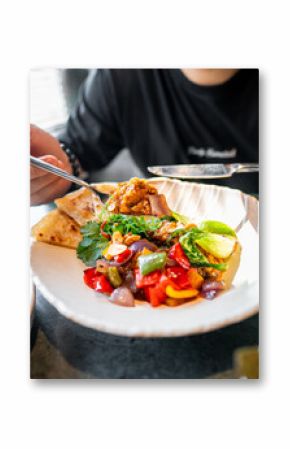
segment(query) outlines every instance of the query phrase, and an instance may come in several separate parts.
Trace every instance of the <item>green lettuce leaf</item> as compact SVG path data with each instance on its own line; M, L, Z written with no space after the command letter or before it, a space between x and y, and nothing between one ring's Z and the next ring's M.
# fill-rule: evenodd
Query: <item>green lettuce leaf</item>
M197 239L205 235L205 233L197 228L195 228L180 237L179 241L182 247L192 266L197 267L212 267L217 269L223 271L227 269L227 264L223 263L219 264L210 263L206 257L199 249L196 243Z
M228 235L235 237L236 237L236 234L234 230L230 227L224 223L222 222L211 220L207 220L200 223L199 228L199 229L203 231L217 234Z
M172 211L172 215L175 220L185 225L189 224L190 222L189 218L184 215L180 214L176 212Z

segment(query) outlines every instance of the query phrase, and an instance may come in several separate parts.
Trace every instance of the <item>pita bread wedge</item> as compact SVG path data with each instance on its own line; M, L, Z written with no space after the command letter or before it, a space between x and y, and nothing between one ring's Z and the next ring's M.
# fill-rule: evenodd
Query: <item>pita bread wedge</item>
M225 290L229 289L231 286L235 276L240 264L241 250L241 246L239 242L237 241L233 252L230 257L226 260L228 267L226 271L222 273L222 282L223 280L225 286Z
M32 231L32 235L36 240L56 245L75 249L82 238L80 231L79 225L71 218L67 215L57 209L55 209L42 218L37 224L33 226Z
M100 198L92 193L87 188L82 188L78 190L70 193L61 198L55 200L55 204L57 205L58 209L64 212L73 219L81 226L85 225L89 221L95 220L103 207L103 204Z

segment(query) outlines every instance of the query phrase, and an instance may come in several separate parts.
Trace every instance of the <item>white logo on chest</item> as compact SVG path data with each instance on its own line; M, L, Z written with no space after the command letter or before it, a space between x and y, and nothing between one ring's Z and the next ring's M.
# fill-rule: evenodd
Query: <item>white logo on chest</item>
M237 154L237 149L235 148L228 149L222 150L217 150L211 147L207 148L202 148L204 147L197 148L193 146L189 146L191 147L188 147L188 154L203 158L235 158Z

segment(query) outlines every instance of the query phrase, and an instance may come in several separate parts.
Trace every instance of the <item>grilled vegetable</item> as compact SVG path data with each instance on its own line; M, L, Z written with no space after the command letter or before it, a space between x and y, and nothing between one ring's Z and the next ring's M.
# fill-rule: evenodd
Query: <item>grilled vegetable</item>
M199 274L197 268L191 268L187 273L189 281L190 284L192 288L197 289L199 289L203 283L204 282L204 278Z
M171 212L169 208L165 197L164 194L152 194L154 195L149 195L149 201L151 209L151 214L159 217L164 216L170 216Z
M165 300L167 295L166 296L165 290L163 286L158 285L154 286L144 287L145 295L147 299L153 307L156 307L162 304Z
M135 242L131 244L129 248L135 253L141 251L145 248L146 248L153 252L157 250L158 248L155 244L151 242L146 239L142 239L140 240Z
M161 271L157 270L147 275L142 276L144 275L141 274L139 269L135 269L135 273L136 285L137 288L143 288L149 286L158 284L159 281L161 276Z
M108 274L109 280L112 286L115 288L119 287L122 283L122 279L120 275L117 267L110 266L108 269Z
M98 292L110 294L114 290L104 275L97 272L98 271L94 268L91 268L84 270L84 282L91 288Z
M170 258L174 260L182 267L186 269L189 269L191 265L190 266L190 262L187 256L186 256L180 243L179 242L174 245L171 248L168 255L169 257Z
M143 276L148 274L156 270L161 269L165 266L166 260L166 253L164 252L158 252L150 254L141 256L138 257L138 264L140 271L140 272Z
M175 266L177 267L171 267L166 269L166 275L170 281L174 283L174 288L180 289L184 289L192 287L189 279L188 274L190 270L186 270L180 266Z
M129 288L125 287L118 287L120 288L116 288L112 294L109 299L112 303L122 306L129 307L134 307L134 297L131 292Z
M188 289L178 290L174 289L171 285L168 285L165 290L168 297L172 298L181 299L186 299L191 298L197 296L199 292L198 291L197 289Z

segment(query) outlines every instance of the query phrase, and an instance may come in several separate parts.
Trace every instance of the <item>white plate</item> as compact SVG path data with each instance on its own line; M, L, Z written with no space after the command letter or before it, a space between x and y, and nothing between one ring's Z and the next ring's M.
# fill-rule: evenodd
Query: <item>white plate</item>
M242 247L241 263L232 288L212 301L202 300L194 301L175 308L163 306L155 308L144 302L140 302L133 308L126 308L111 304L104 295L96 293L84 285L82 278L84 265L76 256L75 251L38 242L32 243L31 261L34 283L51 304L66 317L80 324L97 330L125 336L156 337L168 337L195 334L217 329L242 320L258 312L259 294L258 289L259 267L258 203L256 199L237 190L215 186L158 178L153 179L158 186L158 191L166 194L169 206L174 210L189 216L197 223L204 219L220 220L235 228L239 225L240 229L238 234Z

